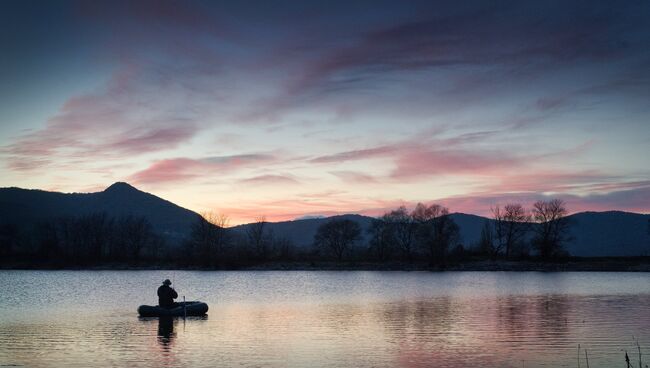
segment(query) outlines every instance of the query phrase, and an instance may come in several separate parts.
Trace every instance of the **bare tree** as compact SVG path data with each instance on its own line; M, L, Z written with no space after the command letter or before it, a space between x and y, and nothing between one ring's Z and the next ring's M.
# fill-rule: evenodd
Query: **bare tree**
M413 253L413 248L417 225L412 216L408 212L405 206L400 206L399 208L388 213L383 216L384 221L388 223L390 227L394 241L405 259L410 262L412 261Z
M421 245L426 251L429 257L429 261L431 265L437 263L443 267L446 265L446 257L450 247L458 242L460 235L459 229L457 225L449 215L448 208L435 204L428 206L418 203L415 208L412 215L415 221L419 224L418 229L418 235Z
M277 237L273 239L273 248L277 251L278 255L278 259L284 261L289 261L293 259L294 246L293 242L287 237L280 236L282 237Z
M647 234L649 235L648 240L649 252L650 250L650 219L648 219L647 224Z
M357 222L347 219L332 219L319 227L315 235L314 242L316 246L325 248L333 253L338 261L341 261L346 251L348 251L353 244L360 239L361 233L361 228Z
M248 225L246 232L249 244L258 258L262 260L266 260L269 258L270 248L272 240L272 236L266 230L267 224L265 216L258 216L254 223Z
M479 241L479 247L480 251L488 254L492 260L496 259L500 250L499 244L494 242L494 236L493 227L489 220L485 220L481 233Z
M371 251L372 250L379 261L385 261L390 255L395 239L392 224L386 220L387 215L385 215L381 218L372 220L371 224L367 231L371 237L369 243Z
M0 255L5 256L11 255L14 251L19 242L19 235L20 233L19 228L16 224L10 223L4 223L0 225Z
M215 214L211 212L207 212L197 217L196 222L192 225L191 242L192 248L200 263L207 265L215 266L220 260L224 252L227 242L227 227L229 219L226 215L220 214Z
M498 205L491 209L493 215L495 226L495 237L496 241L495 248L495 256L504 249L506 258L510 258L515 247L522 244L529 229L531 216L520 203L511 203L505 205L503 209Z
M132 216L126 216L119 220L119 231L121 231L126 241L126 251L130 260L137 262L140 258L144 249L153 241L154 234L151 224L146 217L140 216L136 217Z
M537 201L533 206L533 217L537 225L535 228L536 235L533 241L533 245L538 249L540 257L547 260L560 254L564 243L570 239L570 220L566 217L568 212L563 201L559 199L554 199L549 201Z

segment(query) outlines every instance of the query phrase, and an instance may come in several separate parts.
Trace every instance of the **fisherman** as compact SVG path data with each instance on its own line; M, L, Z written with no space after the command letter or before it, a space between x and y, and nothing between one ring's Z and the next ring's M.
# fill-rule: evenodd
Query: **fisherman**
M173 283L168 279L163 280L163 285L160 286L157 291L157 294L159 298L159 306L165 308L171 308L175 306L174 299L176 299L178 296L177 292L169 286Z

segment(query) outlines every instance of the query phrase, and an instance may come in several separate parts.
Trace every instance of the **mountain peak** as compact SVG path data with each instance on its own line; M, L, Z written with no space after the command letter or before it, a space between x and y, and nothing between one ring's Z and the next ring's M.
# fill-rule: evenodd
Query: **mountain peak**
M104 190L104 192L124 192L137 191L139 190L125 182L116 182Z

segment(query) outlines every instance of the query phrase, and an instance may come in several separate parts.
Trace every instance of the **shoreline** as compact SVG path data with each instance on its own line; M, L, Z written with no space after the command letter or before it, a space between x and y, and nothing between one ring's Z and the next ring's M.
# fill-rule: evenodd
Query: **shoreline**
M451 263L444 268L438 267L431 267L425 263L410 263L396 262L390 263L368 262L329 262L325 261L311 262L302 261L268 262L259 264L233 267L207 267L187 266L169 263L141 264L128 264L114 263L97 265L77 266L44 263L8 262L0 265L0 270L71 270L104 271L166 270L209 271L419 271L442 272L474 271L479 272L491 271L500 272L650 272L650 257L637 257L635 258L615 258L573 259L552 262L530 261L485 261L487 260Z

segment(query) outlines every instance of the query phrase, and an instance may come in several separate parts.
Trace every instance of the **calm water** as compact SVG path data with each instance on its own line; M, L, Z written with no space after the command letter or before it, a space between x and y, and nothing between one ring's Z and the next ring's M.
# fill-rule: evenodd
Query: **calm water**
M624 350L628 350L634 366L638 367L637 340L644 354L644 364L650 364L650 273L502 273L460 272L440 273L418 272L247 272L131 271L0 271L0 283L3 287L0 303L0 366L90 366L291 367L578 367L577 345L581 343L581 367L585 367L584 349L588 350L590 367L624 367ZM211 306L207 317L167 320L137 318L136 309L139 304L156 304L155 291L164 278L173 278L174 285L188 300L205 300Z

